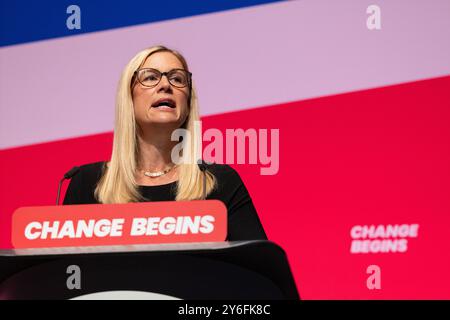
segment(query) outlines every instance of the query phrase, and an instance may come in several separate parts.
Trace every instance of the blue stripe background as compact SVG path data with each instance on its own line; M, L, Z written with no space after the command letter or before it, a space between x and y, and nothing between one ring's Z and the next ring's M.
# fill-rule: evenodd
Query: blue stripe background
M127 1L87 0L41 0L37 1L9 0L0 0L0 47L28 42L98 31L166 20L257 5L281 1L282 0L193 0L187 1L176 0L172 1L142 0ZM66 20L71 15L66 13L67 7L73 4L78 5L81 10L81 30L69 30L66 26Z

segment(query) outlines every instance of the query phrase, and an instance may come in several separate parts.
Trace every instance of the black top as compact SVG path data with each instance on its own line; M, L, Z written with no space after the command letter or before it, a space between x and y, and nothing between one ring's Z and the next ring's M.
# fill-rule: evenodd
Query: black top
M216 178L217 182L217 186L207 197L207 199L216 199L221 201L226 205L228 213L228 230L227 241L267 239L267 238L249 194L245 186L238 173L228 165L215 164L211 164L206 167ZM79 171L72 179L68 187L63 204L92 204L99 203L94 196L94 191L98 182L102 175L105 162L99 162L81 166ZM175 195L176 182L157 186L140 186L139 190L142 195L150 201L175 201Z

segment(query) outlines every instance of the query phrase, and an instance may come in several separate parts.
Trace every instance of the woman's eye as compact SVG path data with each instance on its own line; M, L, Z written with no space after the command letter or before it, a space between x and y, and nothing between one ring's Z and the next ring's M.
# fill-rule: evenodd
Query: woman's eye
M172 77L172 81L174 81L178 83L182 83L183 81L182 77Z
M152 81L157 80L157 77L153 75L150 75L146 77L145 78L144 80L148 81Z

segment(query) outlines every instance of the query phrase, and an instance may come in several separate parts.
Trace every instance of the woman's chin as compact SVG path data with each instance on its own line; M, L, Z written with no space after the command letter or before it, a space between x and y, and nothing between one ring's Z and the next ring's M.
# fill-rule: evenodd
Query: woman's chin
M156 117L154 116L147 119L146 123L150 125L159 125L176 126L180 124L180 120L174 115L170 116L158 116Z

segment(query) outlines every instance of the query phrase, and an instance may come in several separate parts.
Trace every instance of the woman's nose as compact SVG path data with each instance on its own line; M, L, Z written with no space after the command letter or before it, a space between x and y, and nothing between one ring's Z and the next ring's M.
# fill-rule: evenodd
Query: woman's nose
M157 92L162 91L160 90L168 91L170 90L171 92L172 88L171 85L166 75L162 75L162 77L159 84L158 83L158 88Z

